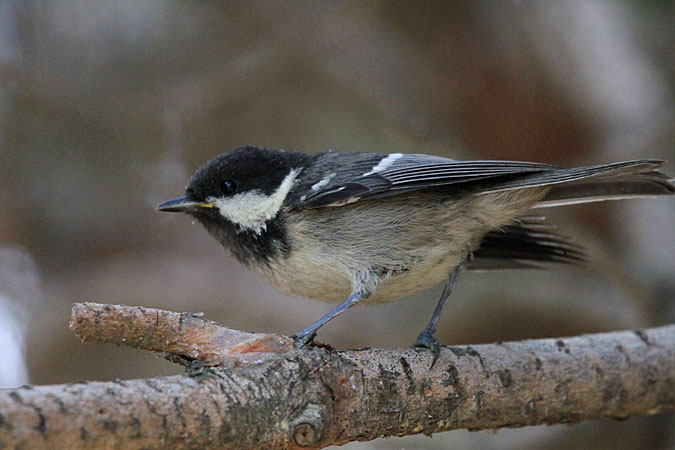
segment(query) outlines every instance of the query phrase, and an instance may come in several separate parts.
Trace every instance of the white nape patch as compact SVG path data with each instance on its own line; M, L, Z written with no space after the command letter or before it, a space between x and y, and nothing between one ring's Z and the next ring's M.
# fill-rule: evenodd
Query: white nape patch
M323 178L323 179L311 186L312 191L316 191L329 184L330 180L337 175L334 171L333 173L329 174Z
M267 222L276 216L282 206L285 199L302 169L292 169L289 173L283 180L279 187L271 195L267 195L259 190L254 190L240 193L230 197L211 197L207 198L207 202L213 202L218 209L221 215L233 223L245 230L250 230L259 235L262 231L266 230Z
M387 169L392 165L393 165L396 160L400 159L404 155L401 153L395 153L387 155L387 157L382 159L377 165L372 168L373 169L362 176L366 176L381 172Z

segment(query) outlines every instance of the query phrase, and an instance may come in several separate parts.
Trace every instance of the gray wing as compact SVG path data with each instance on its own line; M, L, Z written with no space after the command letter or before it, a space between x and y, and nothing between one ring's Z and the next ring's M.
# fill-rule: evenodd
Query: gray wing
M327 153L318 156L310 178L319 181L311 185L304 185L297 190L291 204L297 207L312 208L343 205L363 199L367 199L390 196L432 187L458 185L490 179L508 181L509 177L520 177L550 171L557 168L548 165L524 162L479 160L473 161L459 161L435 156L414 154L395 154L383 155L368 153ZM339 170L333 171L336 166Z
M656 171L664 162L657 160L642 160L567 169L549 165L526 162L481 160L461 161L426 155L411 154L327 153L318 156L309 176L313 184L300 185L289 199L291 205L301 208L314 208L343 205L361 200L390 196L435 187L445 187L471 191L477 194L539 186L551 186L551 191L539 206L554 206L592 201L671 194L675 191L671 178Z

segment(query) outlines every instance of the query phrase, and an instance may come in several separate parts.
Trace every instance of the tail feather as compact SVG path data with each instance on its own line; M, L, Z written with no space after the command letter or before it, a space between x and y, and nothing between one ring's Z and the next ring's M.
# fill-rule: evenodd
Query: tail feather
M553 185L551 190L541 201L537 203L536 207L550 207L600 201L671 195L675 193L674 179L656 170L664 163L660 161L639 161L629 165L577 181L557 185Z
M495 183L482 192L491 192L542 186L550 186L550 192L534 207L549 207L607 200L614 200L631 198L670 195L675 194L675 179L657 171L666 162L658 160L637 160L610 164L569 169L560 169L536 173L510 180Z
M556 233L554 227L546 223L543 217L533 216L524 216L519 218L512 224L490 232L483 239L478 249L472 253L468 266L469 270L484 270L526 268L544 268L556 263L579 265L585 263L587 258L583 249L564 236Z
M608 200L658 196L675 194L675 179L657 171L665 162L656 160L640 160L605 165L565 169L555 169L499 180L490 180L490 187L484 186L483 193L542 186L550 187L549 193L533 207L540 208ZM531 216L523 216L510 225L486 234L478 249L473 253L468 265L469 269L486 270L508 268L536 268L545 266L551 263L582 264L587 260L583 250L565 237L558 234L540 218Z

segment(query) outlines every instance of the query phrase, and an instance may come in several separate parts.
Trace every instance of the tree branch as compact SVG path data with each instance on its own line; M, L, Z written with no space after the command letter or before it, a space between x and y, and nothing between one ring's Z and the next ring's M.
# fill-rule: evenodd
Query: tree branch
M385 436L436 432L462 428L475 430L543 424L572 423L600 417L623 418L675 409L675 325L641 331L626 331L557 339L546 339L472 346L444 347L436 365L430 370L430 352L407 349L386 350L334 351L324 348L296 349L289 338L275 335L253 334L230 330L196 316L138 307L75 304L70 327L85 341L113 343L175 354L184 362L190 362L190 375L127 381L97 382L23 388L0 391L0 446L78 448L122 447L127 448L272 448L319 447Z

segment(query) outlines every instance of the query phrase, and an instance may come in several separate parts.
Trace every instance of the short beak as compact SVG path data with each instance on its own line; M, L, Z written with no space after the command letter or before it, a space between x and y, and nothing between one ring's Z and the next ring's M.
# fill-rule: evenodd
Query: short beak
M213 208L215 204L208 202L209 203L201 202L195 202L191 201L184 197L179 197L162 203L155 208L159 211L170 212L196 212L206 208Z

